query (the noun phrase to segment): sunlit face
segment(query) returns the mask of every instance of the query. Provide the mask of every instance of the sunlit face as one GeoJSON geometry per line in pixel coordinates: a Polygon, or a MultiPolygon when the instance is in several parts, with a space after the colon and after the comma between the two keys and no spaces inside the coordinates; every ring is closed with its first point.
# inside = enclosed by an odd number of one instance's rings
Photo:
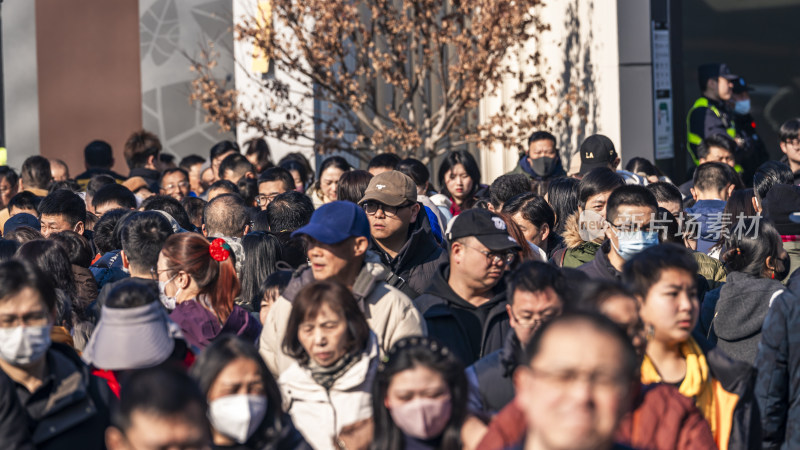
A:
{"type": "Polygon", "coordinates": [[[795,138],[789,139],[780,142],[780,147],[782,151],[787,157],[790,161],[796,164],[800,164],[800,138],[795,138]]]}
{"type": "Polygon", "coordinates": [[[68,168],[60,163],[51,163],[51,174],[53,178],[53,181],[57,182],[66,181],[69,177],[68,168]]]}
{"type": "Polygon", "coordinates": [[[678,344],[687,341],[698,319],[699,305],[695,276],[687,271],[673,268],[663,270],[658,281],[650,287],[646,297],[641,302],[640,314],[644,323],[653,327],[654,333],[653,339],[668,345],[678,344]]]}
{"type": "Polygon", "coordinates": [[[640,357],[644,355],[646,345],[646,341],[643,323],[639,314],[639,307],[635,298],[622,295],[618,295],[607,298],[600,307],[600,312],[624,329],[625,329],[640,357]]]}
{"type": "Polygon", "coordinates": [[[720,76],[718,79],[718,93],[719,97],[722,101],[726,101],[730,99],[732,95],[733,91],[733,82],[725,78],[720,76]]]}
{"type": "Polygon", "coordinates": [[[354,242],[354,237],[337,244],[325,244],[307,236],[307,255],[315,280],[326,280],[333,279],[345,270],[350,262],[355,257],[354,242]]]}
{"type": "Polygon", "coordinates": [[[620,367],[624,353],[621,343],[606,333],[599,332],[588,324],[578,323],[573,326],[567,324],[553,328],[543,337],[540,350],[529,367],[521,366],[515,375],[516,397],[517,404],[524,412],[529,430],[537,430],[531,437],[536,443],[535,448],[560,449],[585,449],[608,448],[612,442],[614,433],[622,416],[629,407],[633,383],[622,371],[620,367]]]}
{"type": "Polygon", "coordinates": [[[462,202],[472,190],[474,183],[467,173],[463,165],[461,164],[457,164],[446,172],[444,176],[445,184],[448,191],[456,202],[458,205],[462,202]]]}
{"type": "Polygon", "coordinates": [[[457,271],[458,275],[472,284],[476,289],[483,290],[487,290],[493,288],[501,279],[507,267],[505,261],[494,258],[490,260],[483,252],[487,252],[490,250],[474,237],[469,237],[453,242],[451,249],[451,276],[453,276],[453,271],[457,271]]]}
{"type": "Polygon", "coordinates": [[[732,153],[725,149],[720,147],[711,146],[708,153],[707,157],[699,159],[699,163],[702,164],[708,162],[720,162],[728,165],[734,167],[735,163],[735,159],[732,153]]]}
{"type": "Polygon", "coordinates": [[[179,171],[175,171],[163,176],[161,183],[161,194],[170,196],[179,201],[188,195],[190,191],[190,182],[188,177],[179,171]]]}
{"type": "Polygon", "coordinates": [[[207,395],[209,402],[222,397],[239,394],[242,395],[265,395],[265,389],[263,385],[262,378],[258,365],[252,359],[240,357],[232,361],[221,370],[212,384],[207,395]]]}
{"type": "Polygon", "coordinates": [[[611,242],[613,249],[620,249],[619,234],[640,231],[650,231],[651,222],[656,211],[650,206],[626,205],[618,205],[615,216],[611,222],[613,226],[606,229],[605,235],[611,242]]]}
{"type": "Polygon", "coordinates": [[[336,167],[331,166],[324,170],[320,177],[320,188],[326,203],[337,200],[337,189],[340,178],[344,171],[336,167]]]}
{"type": "Polygon", "coordinates": [[[262,324],[265,324],[267,316],[271,307],[274,303],[279,295],[278,288],[273,286],[273,287],[268,288],[263,297],[260,304],[259,317],[262,324]]]}
{"type": "Polygon", "coordinates": [[[200,196],[205,190],[202,183],[202,171],[203,163],[197,163],[189,167],[188,171],[189,177],[190,189],[200,196]]]}
{"type": "Polygon", "coordinates": [[[550,321],[562,313],[563,305],[561,299],[552,287],[534,292],[530,292],[518,289],[514,291],[512,304],[506,306],[509,317],[510,324],[520,342],[523,346],[527,344],[535,332],[545,323],[550,321]]]}
{"type": "Polygon", "coordinates": [[[523,217],[522,213],[518,212],[512,216],[512,220],[517,224],[528,242],[530,242],[540,247],[543,247],[543,242],[548,238],[550,230],[548,224],[543,224],[542,227],[538,227],[523,217]]]}
{"type": "Polygon", "coordinates": [[[289,171],[293,178],[295,186],[295,190],[298,192],[304,193],[305,189],[305,182],[302,178],[299,171],[295,170],[289,170],[289,171]]]}
{"type": "Polygon", "coordinates": [[[257,204],[261,210],[266,210],[269,203],[279,194],[286,192],[285,183],[281,180],[274,181],[263,181],[258,184],[258,190],[259,194],[257,198],[257,204]]]}
{"type": "Polygon", "coordinates": [[[554,142],[548,139],[541,139],[530,143],[529,148],[528,154],[529,158],[534,159],[545,157],[555,158],[557,154],[554,142]]]}
{"type": "Polygon", "coordinates": [[[300,325],[298,331],[298,340],[309,356],[314,362],[323,367],[327,367],[335,363],[347,353],[347,324],[345,318],[331,309],[327,304],[323,304],[319,309],[316,317],[307,317],[300,325]]]}
{"type": "Polygon", "coordinates": [[[65,216],[61,215],[53,215],[47,214],[41,216],[40,221],[41,231],[42,235],[46,238],[53,234],[63,231],[74,231],[80,234],[83,234],[83,222],[79,222],[73,226],[68,223],[65,216]]]}
{"type": "Polygon", "coordinates": [[[400,406],[419,398],[430,399],[440,399],[445,400],[450,398],[451,394],[450,389],[445,380],[441,374],[427,367],[421,365],[417,365],[412,368],[396,373],[392,378],[389,384],[384,401],[385,406],[389,409],[400,406]]]}
{"type": "Polygon", "coordinates": [[[11,185],[5,177],[0,177],[0,208],[5,208],[8,204],[11,198],[17,193],[18,189],[18,185],[11,185]]]}
{"type": "Polygon", "coordinates": [[[29,287],[24,287],[19,292],[6,296],[0,303],[0,328],[12,328],[22,326],[45,326],[49,324],[53,324],[55,318],[53,312],[48,310],[47,306],[39,292],[29,287]]]}
{"type": "Polygon", "coordinates": [[[606,204],[609,197],[612,191],[607,191],[599,193],[588,198],[584,210],[590,210],[595,212],[599,214],[603,217],[606,217],[606,204]]]}
{"type": "Polygon", "coordinates": [[[226,157],[238,152],[232,149],[223,153],[212,159],[211,163],[211,167],[214,179],[212,182],[219,179],[219,168],[222,162],[226,157]]]}
{"type": "Polygon", "coordinates": [[[399,208],[395,214],[391,216],[387,215],[382,208],[378,209],[374,214],[366,214],[370,224],[372,237],[377,240],[383,240],[399,236],[406,237],[410,224],[416,221],[420,208],[419,204],[416,203],[411,205],[399,208]]]}

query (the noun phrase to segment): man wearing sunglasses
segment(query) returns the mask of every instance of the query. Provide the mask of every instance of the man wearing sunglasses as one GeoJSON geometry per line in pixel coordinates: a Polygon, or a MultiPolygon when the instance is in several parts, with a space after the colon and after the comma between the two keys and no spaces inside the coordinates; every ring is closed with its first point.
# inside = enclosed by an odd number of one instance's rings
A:
{"type": "Polygon", "coordinates": [[[428,335],[441,341],[468,366],[480,358],[502,347],[504,336],[510,331],[504,279],[508,269],[515,261],[520,246],[508,233],[504,220],[498,215],[487,210],[469,209],[457,216],[446,234],[450,243],[449,262],[439,266],[430,285],[421,296],[415,300],[415,304],[422,313],[428,328],[428,335]]]}
{"type": "Polygon", "coordinates": [[[417,202],[417,192],[415,183],[411,178],[400,172],[394,170],[381,173],[371,179],[364,196],[359,203],[366,213],[369,222],[372,239],[370,249],[380,256],[382,263],[390,270],[386,282],[402,291],[412,299],[420,295],[428,285],[433,277],[437,267],[448,259],[448,255],[438,244],[433,236],[428,217],[422,205],[417,202]]]}

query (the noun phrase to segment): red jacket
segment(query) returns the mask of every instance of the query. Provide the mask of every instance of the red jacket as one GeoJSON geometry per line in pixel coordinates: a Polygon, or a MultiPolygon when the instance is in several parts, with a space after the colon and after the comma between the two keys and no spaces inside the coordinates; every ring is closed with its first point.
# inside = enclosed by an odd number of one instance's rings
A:
{"type": "MultiPolygon", "coordinates": [[[[615,435],[615,441],[642,450],[703,449],[716,449],[717,447],[708,424],[692,400],[680,394],[675,387],[664,384],[643,385],[632,412],[627,414],[620,423],[615,435]]],[[[517,405],[516,401],[512,401],[495,416],[489,425],[487,433],[478,446],[478,450],[495,450],[510,447],[523,439],[526,431],[526,423],[523,412],[517,405]]]]}

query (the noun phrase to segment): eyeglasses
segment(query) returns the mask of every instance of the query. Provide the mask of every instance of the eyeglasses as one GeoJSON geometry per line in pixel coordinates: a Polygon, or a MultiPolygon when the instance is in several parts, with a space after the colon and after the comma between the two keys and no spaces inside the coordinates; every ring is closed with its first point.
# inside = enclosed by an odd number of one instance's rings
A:
{"type": "Polygon", "coordinates": [[[800,139],[796,138],[794,139],[788,139],[783,141],[787,144],[790,144],[795,147],[800,146],[800,139]]]}
{"type": "Polygon", "coordinates": [[[549,322],[561,314],[560,310],[556,311],[552,311],[552,310],[540,315],[538,314],[533,314],[529,317],[525,318],[521,318],[514,313],[512,308],[511,314],[515,321],[519,323],[522,327],[530,329],[537,329],[543,324],[549,322]]]}
{"type": "Polygon", "coordinates": [[[167,190],[171,190],[177,188],[175,187],[181,188],[185,188],[189,186],[189,182],[187,181],[182,181],[175,184],[170,184],[163,186],[162,185],[162,189],[167,190]]]}
{"type": "Polygon", "coordinates": [[[362,206],[366,214],[371,215],[375,215],[379,209],[382,210],[387,217],[394,217],[400,209],[407,208],[413,204],[408,204],[397,206],[390,206],[375,202],[365,202],[362,206]]]}
{"type": "Polygon", "coordinates": [[[18,322],[25,326],[44,326],[47,322],[48,315],[46,311],[36,311],[28,313],[19,316],[15,315],[6,315],[0,316],[0,328],[13,328],[18,322]]]}
{"type": "Polygon", "coordinates": [[[275,193],[267,195],[265,194],[261,194],[256,197],[257,204],[260,206],[263,206],[268,204],[276,198],[279,194],[280,193],[275,193]]]}
{"type": "Polygon", "coordinates": [[[517,254],[513,251],[500,252],[494,251],[487,251],[476,248],[463,244],[466,247],[479,252],[483,254],[487,258],[491,264],[496,264],[500,262],[506,265],[512,264],[516,258],[517,254]]]}
{"type": "Polygon", "coordinates": [[[622,374],[615,372],[598,372],[585,373],[573,370],[552,371],[530,367],[530,370],[534,376],[558,389],[568,389],[580,381],[585,381],[594,390],[600,390],[609,391],[619,389],[625,385],[626,380],[622,374]]]}

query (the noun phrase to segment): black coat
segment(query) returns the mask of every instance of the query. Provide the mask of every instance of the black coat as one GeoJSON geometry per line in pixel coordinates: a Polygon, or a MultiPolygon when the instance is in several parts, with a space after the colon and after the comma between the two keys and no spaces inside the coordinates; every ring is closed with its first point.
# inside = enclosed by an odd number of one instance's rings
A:
{"type": "MultiPolygon", "coordinates": [[[[36,392],[22,403],[26,410],[26,418],[33,442],[37,449],[51,450],[66,449],[105,449],[105,430],[110,424],[110,417],[112,406],[116,398],[104,380],[91,374],[90,368],[83,363],[73,349],[65,345],[53,343],[47,353],[48,373],[53,375],[53,385],[47,399],[36,399],[36,392]],[[37,407],[44,405],[41,410],[37,407]]],[[[17,385],[16,389],[18,394],[24,387],[17,385]]]]}
{"type": "Polygon", "coordinates": [[[26,424],[26,415],[25,411],[21,405],[15,391],[15,383],[0,369],[0,442],[4,448],[15,449],[33,449],[30,433],[26,424]]]}
{"type": "Polygon", "coordinates": [[[370,247],[381,257],[381,261],[391,272],[386,282],[390,285],[399,289],[412,299],[420,296],[430,284],[435,273],[440,264],[448,261],[448,254],[437,242],[433,235],[427,215],[422,209],[417,217],[417,221],[410,228],[410,234],[405,244],[395,258],[390,258],[378,245],[373,242],[370,247]]]}
{"type": "Polygon", "coordinates": [[[766,316],[762,329],[761,340],[754,364],[758,369],[755,392],[760,412],[763,437],[763,448],[767,449],[788,448],[800,448],[800,275],[791,277],[787,290],[775,299],[766,316]]]}
{"type": "Polygon", "coordinates": [[[503,347],[480,359],[467,369],[467,377],[470,384],[469,401],[470,412],[486,419],[490,419],[514,399],[515,393],[512,376],[519,363],[522,351],[522,346],[513,330],[507,334],[503,347]]]}
{"type": "Polygon", "coordinates": [[[430,285],[421,296],[414,300],[414,304],[421,313],[426,322],[429,337],[436,338],[449,348],[462,362],[466,366],[502,347],[506,334],[511,331],[506,306],[505,280],[500,280],[494,289],[492,299],[480,307],[487,313],[480,329],[470,328],[462,318],[475,308],[457,295],[450,287],[448,282],[450,267],[449,262],[439,266],[430,285]],[[475,347],[472,338],[479,337],[480,345],[475,347]],[[473,333],[479,333],[478,337],[473,333]]]}
{"type": "Polygon", "coordinates": [[[597,280],[605,280],[615,282],[621,282],[622,274],[611,263],[608,257],[610,250],[610,241],[606,240],[595,254],[594,259],[578,267],[578,269],[588,275],[590,279],[597,280]]]}

